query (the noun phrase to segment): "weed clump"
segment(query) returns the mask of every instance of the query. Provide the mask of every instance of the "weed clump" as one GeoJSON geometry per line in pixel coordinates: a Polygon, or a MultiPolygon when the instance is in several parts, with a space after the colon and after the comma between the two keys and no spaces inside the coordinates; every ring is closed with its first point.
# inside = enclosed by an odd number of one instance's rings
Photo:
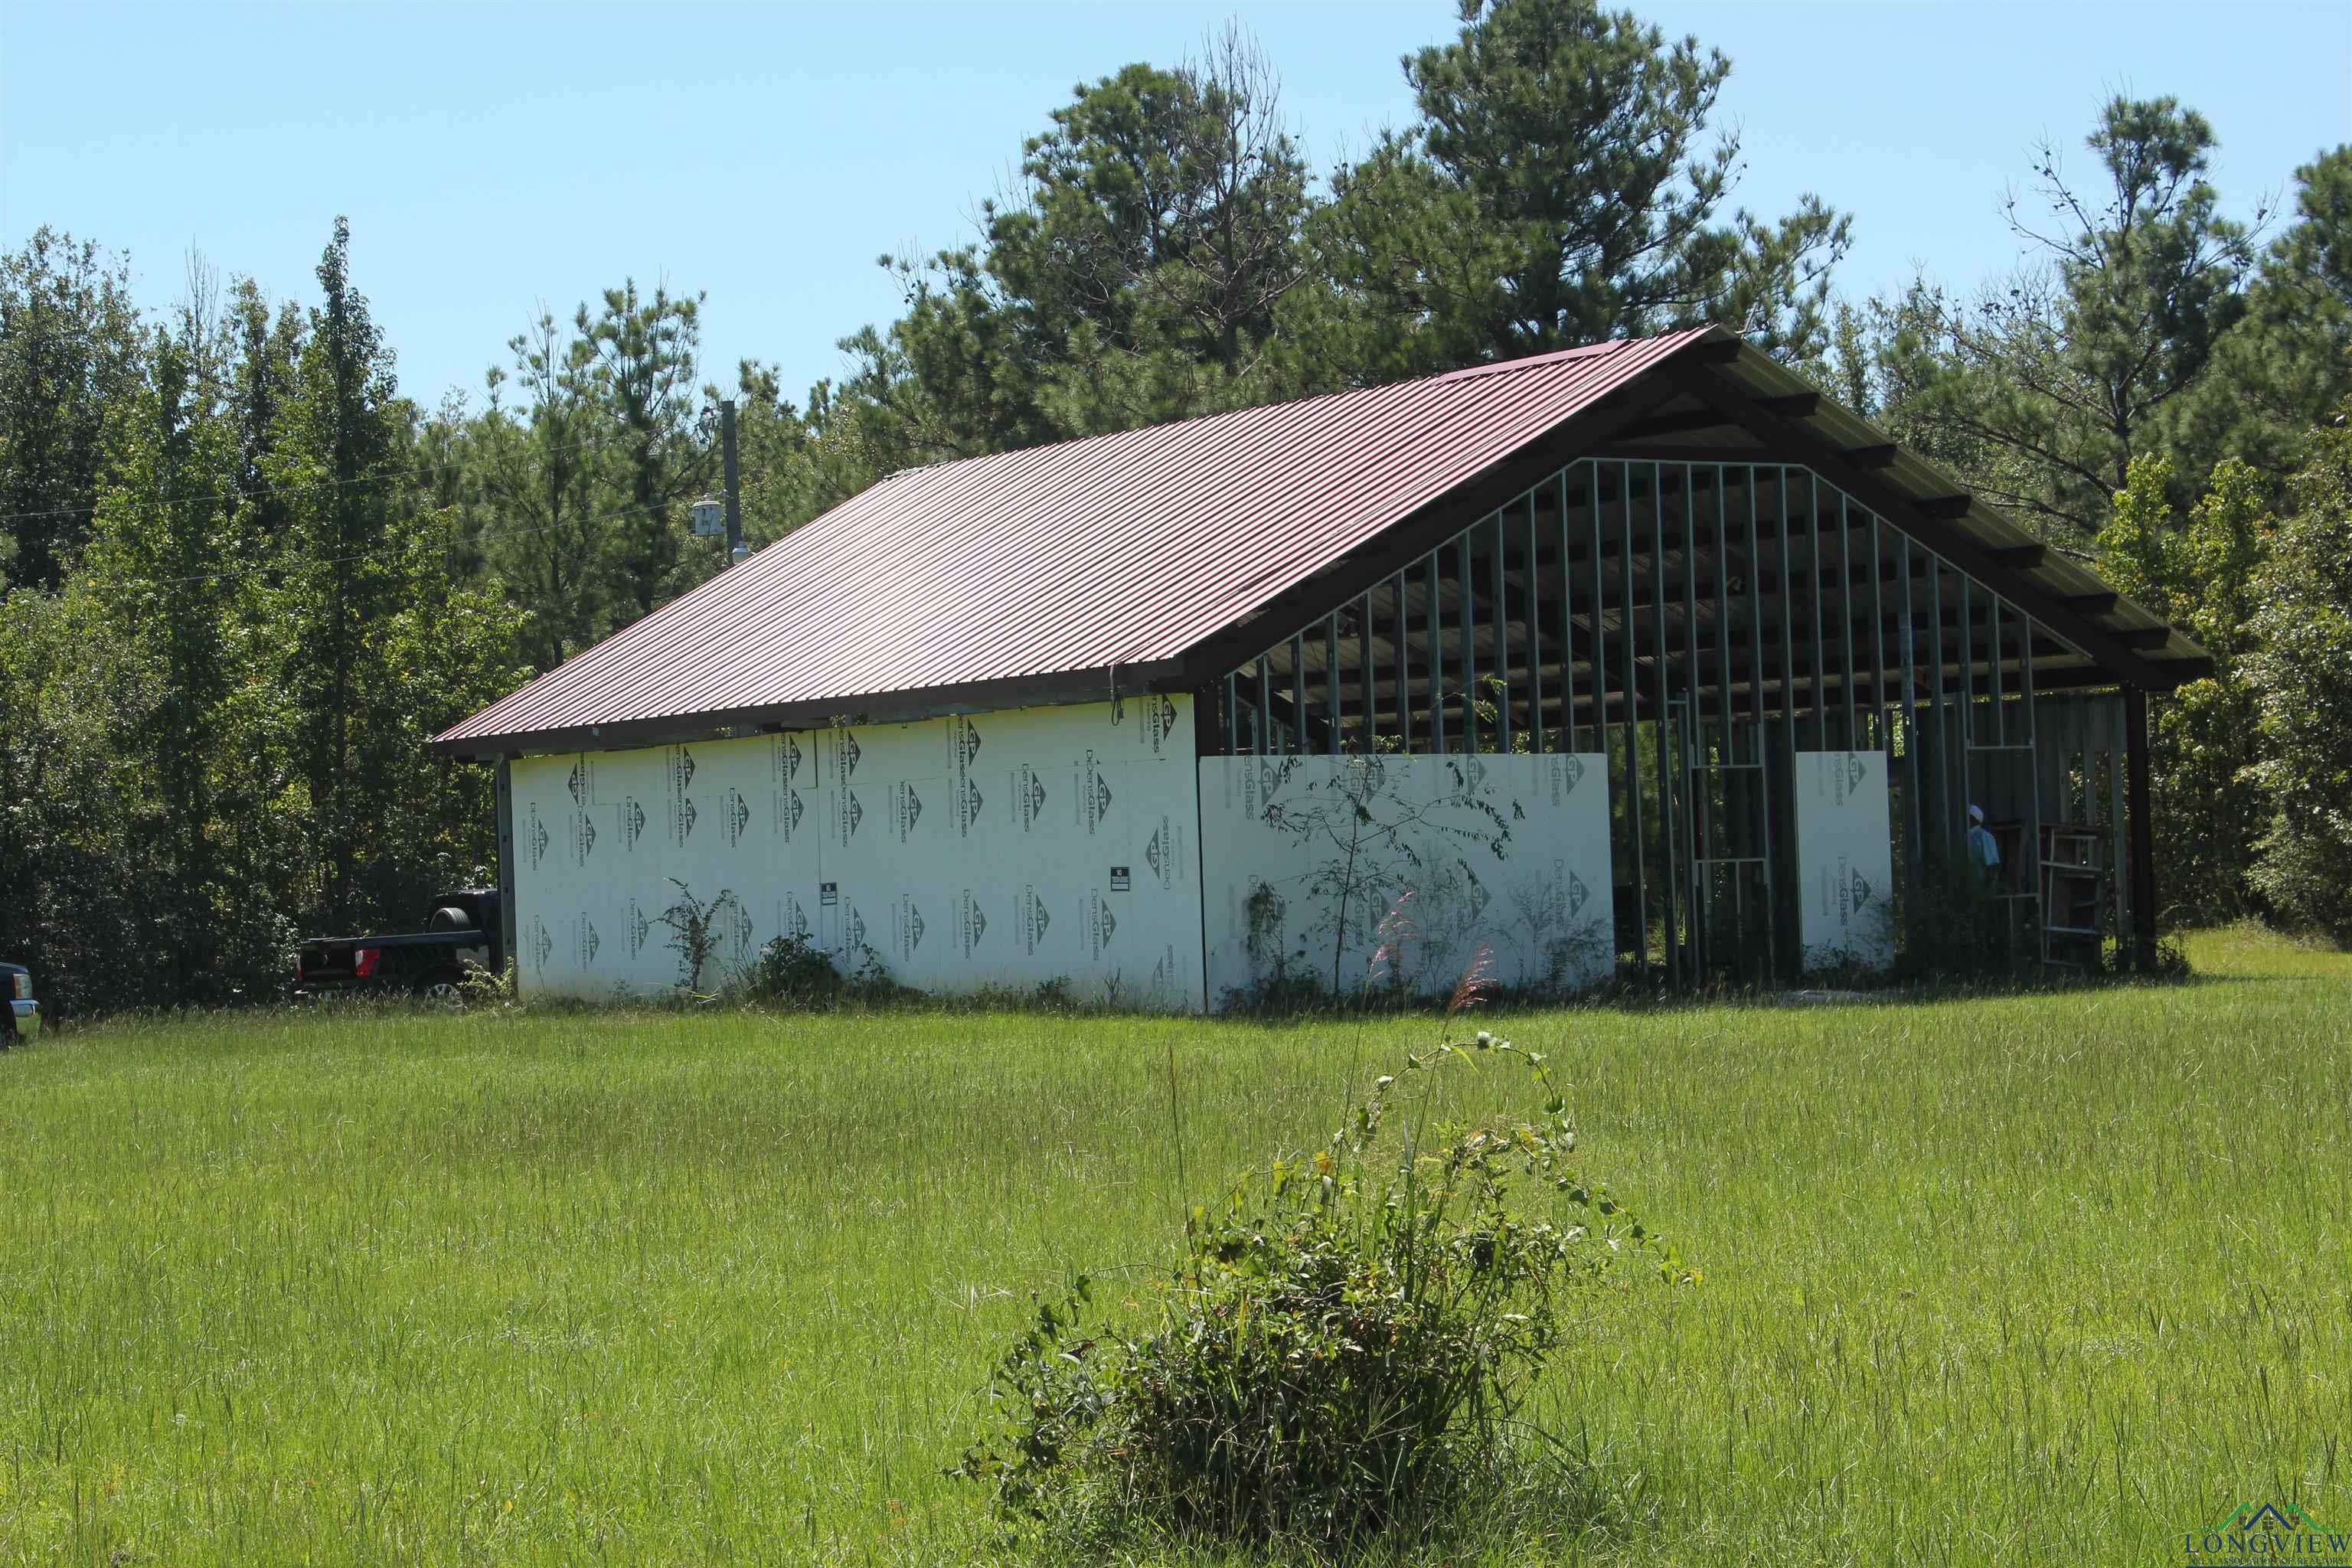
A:
{"type": "Polygon", "coordinates": [[[1129,1327],[1100,1312],[1087,1278],[1047,1302],[997,1366],[989,1391],[1002,1430],[969,1448],[954,1473],[992,1485],[1003,1513],[1063,1532],[1100,1537],[1140,1530],[1235,1542],[1301,1538],[1341,1543],[1441,1516],[1479,1483],[1505,1481],[1538,1436],[1520,1418],[1529,1390],[1567,1334],[1570,1299],[1638,1258],[1672,1281],[1692,1281],[1657,1238],[1576,1167],[1573,1121],[1541,1056],[1482,1031],[1473,1042],[1407,1056],[1398,1073],[1381,1077],[1321,1147],[1242,1179],[1220,1205],[1190,1212],[1181,1259],[1160,1279],[1158,1310],[1129,1327]],[[1436,1072],[1478,1058],[1512,1059],[1532,1073],[1544,1100],[1535,1121],[1434,1125],[1427,1118],[1436,1072]]]}
{"type": "Polygon", "coordinates": [[[846,987],[846,981],[829,953],[814,944],[804,932],[773,938],[762,945],[745,988],[756,1001],[814,1005],[839,1000],[846,987]]]}

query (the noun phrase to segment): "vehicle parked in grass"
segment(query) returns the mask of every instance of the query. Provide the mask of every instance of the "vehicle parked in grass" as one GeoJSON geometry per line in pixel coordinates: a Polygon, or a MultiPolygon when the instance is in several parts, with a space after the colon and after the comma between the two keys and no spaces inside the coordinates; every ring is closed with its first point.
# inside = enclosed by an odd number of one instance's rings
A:
{"type": "Polygon", "coordinates": [[[501,973],[506,961],[500,919],[500,895],[497,889],[472,889],[442,894],[425,931],[390,935],[310,939],[299,949],[295,977],[297,996],[354,992],[406,993],[423,999],[453,1003],[462,999],[465,981],[470,973],[501,973]]]}
{"type": "Polygon", "coordinates": [[[23,966],[12,963],[0,963],[0,991],[5,991],[10,999],[11,1017],[6,1042],[29,1042],[38,1038],[42,1026],[42,1016],[38,1002],[35,997],[30,972],[23,966]]]}

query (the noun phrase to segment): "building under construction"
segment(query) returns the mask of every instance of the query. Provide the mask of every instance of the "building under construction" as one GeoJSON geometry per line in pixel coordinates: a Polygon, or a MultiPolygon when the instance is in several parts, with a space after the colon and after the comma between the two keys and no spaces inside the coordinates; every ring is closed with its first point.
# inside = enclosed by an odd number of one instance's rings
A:
{"type": "Polygon", "coordinates": [[[897,474],[438,738],[443,751],[500,766],[502,866],[526,988],[602,993],[676,983],[662,918],[683,887],[726,902],[728,963],[795,936],[923,988],[1025,987],[1050,981],[1140,1005],[1199,1009],[1276,984],[1442,985],[1482,951],[1505,981],[1567,989],[1622,974],[1680,987],[1879,966],[1964,907],[1974,936],[2025,961],[2090,967],[2153,945],[2146,700],[2210,668],[2192,642],[1737,338],[1708,328],[897,474]],[[1971,805],[2000,857],[1969,854],[1971,805]]]}

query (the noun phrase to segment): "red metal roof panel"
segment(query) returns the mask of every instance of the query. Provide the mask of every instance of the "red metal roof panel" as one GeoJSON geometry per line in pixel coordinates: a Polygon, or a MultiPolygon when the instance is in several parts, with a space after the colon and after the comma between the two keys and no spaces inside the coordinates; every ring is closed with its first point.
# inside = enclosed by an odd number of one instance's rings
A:
{"type": "Polygon", "coordinates": [[[1171,660],[1447,491],[1462,485],[1706,332],[1707,328],[1650,339],[1622,341],[1444,375],[933,466],[892,476],[442,734],[440,743],[521,744],[536,734],[1171,660]]]}

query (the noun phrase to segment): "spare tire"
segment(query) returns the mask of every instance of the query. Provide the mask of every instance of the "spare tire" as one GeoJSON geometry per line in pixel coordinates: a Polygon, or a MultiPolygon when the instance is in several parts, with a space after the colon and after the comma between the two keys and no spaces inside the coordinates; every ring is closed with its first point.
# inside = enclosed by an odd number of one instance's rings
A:
{"type": "Polygon", "coordinates": [[[464,909],[453,906],[437,909],[428,922],[428,930],[435,931],[469,931],[475,929],[474,920],[464,909]]]}

